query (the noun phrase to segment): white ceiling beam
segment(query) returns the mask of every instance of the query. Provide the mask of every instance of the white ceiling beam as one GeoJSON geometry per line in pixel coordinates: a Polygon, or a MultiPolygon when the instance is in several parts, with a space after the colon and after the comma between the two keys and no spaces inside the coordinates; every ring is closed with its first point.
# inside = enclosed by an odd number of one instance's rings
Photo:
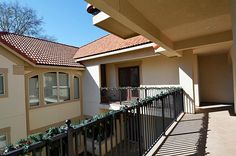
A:
{"type": "Polygon", "coordinates": [[[204,36],[193,38],[188,39],[180,41],[174,42],[174,49],[177,51],[188,49],[193,49],[199,47],[205,46],[213,44],[225,42],[232,41],[233,37],[232,36],[232,31],[230,30],[231,31],[227,31],[214,34],[204,36]]]}

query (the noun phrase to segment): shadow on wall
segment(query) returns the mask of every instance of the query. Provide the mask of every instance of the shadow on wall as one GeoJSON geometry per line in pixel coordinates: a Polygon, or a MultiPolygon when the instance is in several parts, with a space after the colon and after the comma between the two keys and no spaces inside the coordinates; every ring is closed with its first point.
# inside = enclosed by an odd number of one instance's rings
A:
{"type": "Polygon", "coordinates": [[[211,153],[206,153],[206,146],[207,134],[209,130],[208,131],[209,116],[207,112],[206,113],[196,114],[186,114],[171,133],[166,140],[162,145],[156,154],[156,156],[168,156],[172,155],[177,156],[203,156],[211,153]]]}

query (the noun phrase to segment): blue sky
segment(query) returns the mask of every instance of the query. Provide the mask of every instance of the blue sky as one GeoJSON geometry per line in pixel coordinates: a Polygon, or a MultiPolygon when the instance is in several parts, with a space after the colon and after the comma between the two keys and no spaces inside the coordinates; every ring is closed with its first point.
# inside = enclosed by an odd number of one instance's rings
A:
{"type": "MultiPolygon", "coordinates": [[[[98,38],[107,34],[108,33],[92,25],[92,16],[86,12],[86,8],[87,4],[84,0],[17,0],[20,4],[32,8],[37,11],[37,14],[42,17],[44,22],[43,27],[45,31],[44,33],[48,35],[56,38],[58,42],[76,46],[81,46],[98,38]]],[[[4,0],[7,1],[16,1],[14,0],[4,0]]]]}

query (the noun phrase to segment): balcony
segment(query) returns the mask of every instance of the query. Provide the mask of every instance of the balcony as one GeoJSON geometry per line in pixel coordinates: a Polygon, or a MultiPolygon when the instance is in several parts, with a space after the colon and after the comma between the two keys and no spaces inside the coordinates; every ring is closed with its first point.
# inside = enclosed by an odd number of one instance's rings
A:
{"type": "MultiPolygon", "coordinates": [[[[80,124],[72,125],[69,119],[64,126],[57,128],[52,128],[44,133],[34,135],[20,141],[17,146],[9,146],[7,150],[0,156],[12,156],[25,154],[27,153],[34,156],[39,155],[46,155],[50,156],[67,155],[71,156],[78,155],[146,155],[166,132],[172,124],[174,122],[183,114],[184,107],[183,102],[183,90],[179,88],[170,88],[165,92],[161,92],[153,96],[147,96],[138,100],[137,99],[128,107],[123,107],[119,110],[111,111],[105,114],[99,114],[90,119],[82,121],[80,124]]],[[[134,93],[140,97],[141,89],[138,92],[133,90],[134,93]]],[[[147,88],[146,93],[148,94],[147,88]]]]}

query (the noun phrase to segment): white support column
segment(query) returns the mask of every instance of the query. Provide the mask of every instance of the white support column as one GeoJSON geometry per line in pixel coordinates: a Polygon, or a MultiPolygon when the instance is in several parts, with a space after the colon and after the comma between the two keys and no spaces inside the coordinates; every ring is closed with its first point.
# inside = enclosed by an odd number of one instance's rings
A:
{"type": "Polygon", "coordinates": [[[194,98],[195,106],[198,107],[200,106],[200,102],[199,91],[199,79],[198,64],[198,57],[199,56],[195,55],[193,57],[193,73],[194,85],[193,83],[194,87],[194,98]]]}
{"type": "Polygon", "coordinates": [[[232,23],[233,39],[233,45],[231,51],[232,62],[233,70],[233,75],[234,91],[234,110],[236,113],[236,2],[235,0],[231,0],[230,7],[231,5],[231,15],[232,23]]]}

